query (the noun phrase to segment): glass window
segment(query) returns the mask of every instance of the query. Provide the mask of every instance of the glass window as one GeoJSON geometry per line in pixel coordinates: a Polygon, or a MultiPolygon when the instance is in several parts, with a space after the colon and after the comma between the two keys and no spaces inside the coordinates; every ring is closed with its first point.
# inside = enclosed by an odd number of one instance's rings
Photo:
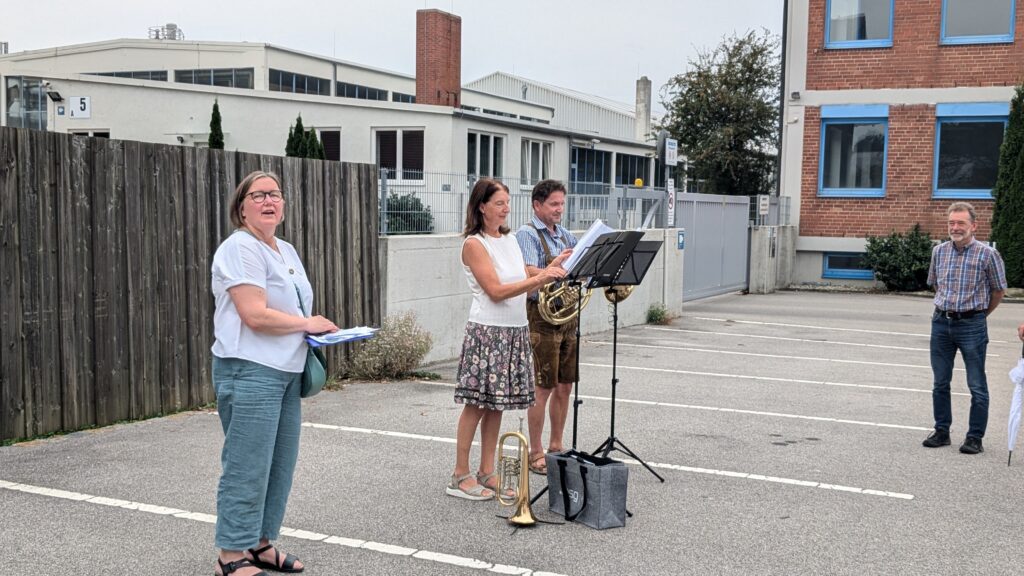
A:
{"type": "Polygon", "coordinates": [[[424,132],[421,130],[404,130],[402,133],[402,155],[401,159],[402,179],[407,180],[423,180],[424,152],[424,132]]]}
{"type": "Polygon", "coordinates": [[[219,69],[213,71],[212,77],[213,85],[223,87],[229,87],[233,86],[233,71],[230,69],[219,69]]]}
{"type": "Polygon", "coordinates": [[[502,158],[504,137],[499,135],[484,134],[469,132],[467,138],[467,174],[477,177],[502,177],[502,158]]]}
{"type": "Polygon", "coordinates": [[[649,184],[647,175],[648,161],[646,157],[619,153],[616,156],[616,185],[622,185],[633,186],[636,179],[641,179],[645,184],[649,184]]]}
{"type": "Polygon", "coordinates": [[[306,94],[329,95],[330,81],[321,78],[272,69],[270,69],[270,75],[269,90],[275,91],[306,94]]]}
{"type": "Polygon", "coordinates": [[[858,119],[854,120],[840,119],[827,119],[822,121],[822,133],[819,192],[820,196],[884,196],[887,129],[887,121],[883,119],[858,119]]]}
{"type": "Polygon", "coordinates": [[[530,140],[523,138],[521,148],[521,167],[520,176],[522,186],[532,186],[541,180],[550,178],[550,162],[552,143],[548,142],[530,140]]]}
{"type": "Polygon", "coordinates": [[[934,197],[947,198],[992,198],[991,192],[995,185],[998,169],[999,155],[1007,122],[1006,118],[941,118],[937,123],[934,197]]]}
{"type": "Polygon", "coordinates": [[[572,163],[570,169],[571,188],[575,192],[583,194],[592,194],[605,192],[607,185],[611,185],[611,152],[601,151],[589,148],[572,147],[572,163]]]}
{"type": "Polygon", "coordinates": [[[942,31],[942,44],[952,44],[1013,42],[1015,0],[943,0],[942,31]]]}
{"type": "Polygon", "coordinates": [[[397,92],[392,92],[392,101],[396,102],[409,103],[415,103],[415,96],[413,95],[405,94],[397,92]]]}
{"type": "Polygon", "coordinates": [[[892,47],[893,0],[827,0],[826,29],[826,47],[834,48],[892,47]]]}
{"type": "Polygon", "coordinates": [[[423,180],[424,152],[424,131],[415,129],[390,130],[375,130],[376,138],[377,164],[380,169],[387,169],[387,179],[418,180],[423,180]]]}
{"type": "Polygon", "coordinates": [[[182,83],[194,83],[194,70],[175,70],[175,82],[182,83]]]}
{"type": "Polygon", "coordinates": [[[823,278],[874,280],[873,271],[866,265],[863,259],[864,254],[860,253],[828,252],[823,254],[823,278]]]}
{"type": "Polygon", "coordinates": [[[377,164],[380,169],[387,169],[387,179],[393,179],[397,176],[396,171],[398,166],[397,137],[398,132],[393,130],[376,131],[377,141],[377,164]]]}
{"type": "Polygon", "coordinates": [[[341,161],[341,134],[340,130],[326,130],[320,129],[319,135],[324,148],[325,160],[341,161]]]}
{"type": "Polygon", "coordinates": [[[354,84],[343,82],[337,82],[337,88],[336,92],[337,96],[342,97],[373,100],[387,100],[387,91],[375,88],[354,84]]]}
{"type": "Polygon", "coordinates": [[[254,69],[234,69],[234,87],[239,88],[252,89],[254,85],[254,69]]]}

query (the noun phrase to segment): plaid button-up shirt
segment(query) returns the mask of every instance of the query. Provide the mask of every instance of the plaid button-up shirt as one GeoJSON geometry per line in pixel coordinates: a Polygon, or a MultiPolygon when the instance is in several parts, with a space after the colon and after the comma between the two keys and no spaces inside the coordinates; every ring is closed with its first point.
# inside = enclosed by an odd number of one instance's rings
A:
{"type": "Polygon", "coordinates": [[[993,291],[1005,291],[1007,287],[1004,264],[1000,255],[995,249],[973,238],[970,243],[962,249],[957,248],[954,242],[946,241],[933,248],[927,283],[935,289],[934,305],[943,311],[963,312],[988,309],[993,291]]]}
{"type": "MultiPolygon", "coordinates": [[[[543,234],[552,258],[557,257],[564,249],[575,247],[578,241],[567,229],[560,225],[556,224],[556,233],[553,237],[544,223],[534,216],[529,224],[523,224],[516,233],[516,238],[522,252],[525,265],[540,268],[546,267],[548,263],[539,235],[543,234]]],[[[529,293],[529,299],[533,300],[537,298],[537,291],[529,293]]]]}

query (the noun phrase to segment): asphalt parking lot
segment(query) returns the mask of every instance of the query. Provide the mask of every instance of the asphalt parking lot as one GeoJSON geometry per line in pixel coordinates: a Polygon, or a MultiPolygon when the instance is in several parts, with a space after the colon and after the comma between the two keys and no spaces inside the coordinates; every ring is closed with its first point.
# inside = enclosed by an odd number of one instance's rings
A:
{"type": "MultiPolygon", "coordinates": [[[[616,435],[667,480],[664,484],[638,465],[630,465],[628,507],[634,514],[625,528],[597,531],[581,525],[545,525],[513,532],[497,515],[508,513],[492,502],[474,503],[445,496],[444,487],[453,467],[455,423],[460,407],[452,403],[454,364],[434,366],[442,380],[355,384],[305,401],[302,448],[281,546],[304,560],[309,574],[832,574],[1018,574],[1024,557],[1019,541],[1024,517],[1024,451],[1007,467],[1006,422],[1012,390],[1007,374],[1022,352],[1015,327],[1024,320],[1024,304],[1004,303],[989,320],[988,378],[992,401],[984,454],[969,457],[956,451],[965,431],[969,400],[961,363],[954,377],[953,446],[933,450],[920,447],[932,425],[928,349],[930,301],[919,297],[783,291],[772,295],[730,295],[689,303],[671,326],[634,326],[619,330],[616,435]]],[[[217,417],[210,412],[192,412],[0,448],[0,574],[210,574],[214,566],[213,527],[221,434],[217,417]]],[[[578,448],[591,451],[609,435],[612,351],[610,331],[585,338],[582,348],[578,448]]],[[[517,428],[519,412],[506,415],[502,430],[517,428]]],[[[557,520],[540,503],[534,509],[542,519],[557,520]]],[[[531,476],[534,492],[545,485],[541,476],[531,476]]]]}

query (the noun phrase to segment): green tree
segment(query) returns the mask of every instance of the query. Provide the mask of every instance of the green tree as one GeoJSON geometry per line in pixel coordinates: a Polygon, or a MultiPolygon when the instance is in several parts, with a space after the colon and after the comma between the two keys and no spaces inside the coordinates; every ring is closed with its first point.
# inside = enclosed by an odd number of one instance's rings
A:
{"type": "Polygon", "coordinates": [[[698,53],[697,59],[688,61],[688,71],[671,78],[662,90],[662,103],[667,112],[661,124],[679,144],[680,151],[689,161],[688,177],[706,181],[704,191],[722,194],[747,195],[766,193],[773,188],[773,173],[778,147],[778,114],[780,74],[778,37],[765,30],[760,33],[749,31],[742,36],[725,37],[715,49],[698,53]]]}
{"type": "Polygon", "coordinates": [[[991,237],[1004,260],[1008,284],[1013,287],[1024,287],[1024,85],[1018,86],[1014,97],[1011,102],[1010,116],[1000,153],[997,179],[993,192],[995,199],[991,237]]]}
{"type": "Polygon", "coordinates": [[[306,134],[306,153],[304,157],[316,159],[324,159],[324,154],[322,145],[317,135],[315,129],[311,129],[306,134]]]}
{"type": "Polygon", "coordinates": [[[212,110],[210,125],[210,131],[208,139],[208,147],[212,149],[224,149],[224,135],[222,129],[222,119],[219,108],[218,100],[215,99],[212,110]]]}
{"type": "Polygon", "coordinates": [[[288,139],[286,145],[286,156],[303,158],[306,157],[306,139],[305,130],[302,123],[301,114],[298,114],[294,127],[290,128],[288,139]]]}

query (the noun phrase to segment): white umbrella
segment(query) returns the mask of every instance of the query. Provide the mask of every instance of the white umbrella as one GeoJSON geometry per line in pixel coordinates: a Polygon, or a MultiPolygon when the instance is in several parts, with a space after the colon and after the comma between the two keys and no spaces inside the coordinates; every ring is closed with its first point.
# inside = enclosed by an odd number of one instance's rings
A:
{"type": "MultiPolygon", "coordinates": [[[[1015,385],[1015,387],[1010,409],[1008,423],[1008,466],[1009,466],[1022,418],[1022,404],[1024,404],[1024,357],[1022,357],[1016,366],[1009,373],[1009,378],[1015,385]]],[[[1021,355],[1024,356],[1024,350],[1021,355]]]]}

